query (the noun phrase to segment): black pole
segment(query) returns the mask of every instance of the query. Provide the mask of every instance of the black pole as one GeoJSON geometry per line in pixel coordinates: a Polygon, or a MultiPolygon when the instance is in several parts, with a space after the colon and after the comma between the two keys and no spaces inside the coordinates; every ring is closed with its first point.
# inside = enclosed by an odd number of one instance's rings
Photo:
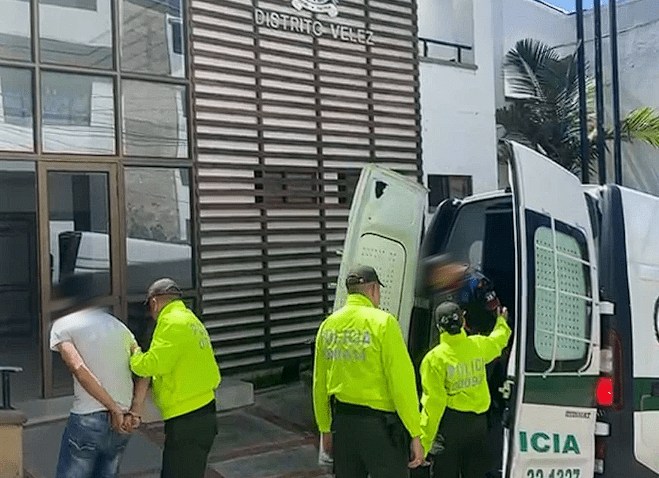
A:
{"type": "Polygon", "coordinates": [[[11,409],[11,405],[10,401],[11,399],[10,382],[9,371],[1,371],[2,379],[2,409],[11,409]]]}
{"type": "Polygon", "coordinates": [[[597,147],[599,178],[599,184],[606,184],[606,168],[605,143],[604,114],[605,116],[604,104],[602,54],[601,8],[600,0],[594,0],[594,35],[595,57],[595,85],[597,125],[597,147]]]}
{"type": "Polygon", "coordinates": [[[589,183],[589,150],[587,130],[587,115],[586,92],[585,69],[584,34],[583,9],[583,0],[576,0],[577,36],[578,49],[577,52],[577,66],[579,97],[580,123],[580,147],[582,178],[582,183],[589,183]]]}
{"type": "Polygon", "coordinates": [[[619,84],[618,54],[617,39],[617,9],[616,0],[609,0],[609,10],[610,18],[609,23],[611,50],[612,72],[612,90],[613,112],[614,134],[614,158],[615,184],[622,184],[621,138],[620,111],[619,84]]]}

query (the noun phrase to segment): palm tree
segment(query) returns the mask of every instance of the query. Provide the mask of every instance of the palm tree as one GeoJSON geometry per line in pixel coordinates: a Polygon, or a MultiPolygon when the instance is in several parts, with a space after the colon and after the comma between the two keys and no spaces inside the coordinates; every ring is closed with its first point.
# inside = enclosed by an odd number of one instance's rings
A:
{"type": "MultiPolygon", "coordinates": [[[[537,40],[526,39],[520,41],[506,54],[503,69],[510,91],[509,104],[497,110],[496,115],[497,124],[505,129],[504,139],[512,139],[537,150],[573,172],[578,173],[581,167],[580,153],[579,100],[576,52],[563,57],[553,48],[537,40]]],[[[634,110],[621,120],[622,140],[631,142],[638,139],[659,149],[659,113],[650,107],[643,107],[634,110]]],[[[594,105],[594,80],[587,77],[587,111],[588,135],[590,142],[590,169],[596,173],[598,155],[596,144],[597,139],[596,116],[594,105]]],[[[606,140],[613,139],[612,127],[605,127],[606,140]]]]}

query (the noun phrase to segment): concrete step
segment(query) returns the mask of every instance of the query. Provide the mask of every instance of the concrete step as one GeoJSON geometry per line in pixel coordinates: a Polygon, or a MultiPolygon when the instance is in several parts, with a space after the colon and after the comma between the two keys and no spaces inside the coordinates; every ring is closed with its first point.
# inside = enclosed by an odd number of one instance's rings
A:
{"type": "MultiPolygon", "coordinates": [[[[58,397],[60,398],[32,400],[14,404],[14,408],[23,412],[27,417],[26,427],[61,420],[67,418],[73,403],[73,396],[58,397]]],[[[217,410],[222,411],[234,409],[254,404],[254,389],[253,384],[229,377],[223,379],[216,392],[217,410]]],[[[142,419],[143,423],[150,423],[162,421],[160,414],[153,404],[150,394],[148,394],[142,419]]]]}

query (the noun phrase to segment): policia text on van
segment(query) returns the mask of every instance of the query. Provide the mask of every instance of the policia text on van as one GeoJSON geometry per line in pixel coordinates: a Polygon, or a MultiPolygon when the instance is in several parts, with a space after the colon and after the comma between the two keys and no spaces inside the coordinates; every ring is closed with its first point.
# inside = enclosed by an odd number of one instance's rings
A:
{"type": "Polygon", "coordinates": [[[360,263],[378,267],[379,276],[388,278],[380,306],[397,317],[414,363],[418,363],[431,346],[430,310],[423,307],[429,300],[415,290],[417,264],[426,258],[445,253],[478,269],[493,282],[500,300],[509,307],[512,335],[510,356],[504,369],[503,384],[493,389],[490,425],[504,424],[503,429],[490,428],[488,448],[501,450],[493,455],[489,470],[505,478],[592,477],[595,473],[608,477],[654,478],[659,476],[659,323],[659,198],[614,185],[582,185],[575,176],[543,156],[521,145],[507,142],[511,188],[443,202],[425,231],[422,226],[428,193],[419,183],[372,164],[364,169],[353,200],[337,288],[336,309],[346,302],[344,282],[350,264],[360,263]]]}

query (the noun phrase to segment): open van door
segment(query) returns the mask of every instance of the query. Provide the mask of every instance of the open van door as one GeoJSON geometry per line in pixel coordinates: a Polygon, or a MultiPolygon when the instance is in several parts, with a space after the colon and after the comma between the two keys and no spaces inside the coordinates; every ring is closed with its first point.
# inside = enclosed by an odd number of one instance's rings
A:
{"type": "Polygon", "coordinates": [[[502,390],[508,399],[508,412],[506,420],[503,476],[515,478],[584,478],[593,476],[596,410],[594,392],[599,373],[599,305],[596,260],[592,230],[584,192],[578,179],[562,167],[532,150],[511,142],[510,182],[513,192],[513,214],[516,266],[516,310],[514,340],[508,367],[508,378],[502,390]]]}
{"type": "Polygon", "coordinates": [[[427,193],[427,189],[423,185],[392,171],[374,164],[370,164],[364,167],[355,191],[349,217],[349,221],[336,290],[334,310],[343,306],[347,296],[345,285],[345,279],[349,269],[356,264],[367,265],[375,268],[382,283],[380,308],[389,312],[399,319],[405,341],[408,339],[411,310],[414,302],[414,291],[427,193]]]}

